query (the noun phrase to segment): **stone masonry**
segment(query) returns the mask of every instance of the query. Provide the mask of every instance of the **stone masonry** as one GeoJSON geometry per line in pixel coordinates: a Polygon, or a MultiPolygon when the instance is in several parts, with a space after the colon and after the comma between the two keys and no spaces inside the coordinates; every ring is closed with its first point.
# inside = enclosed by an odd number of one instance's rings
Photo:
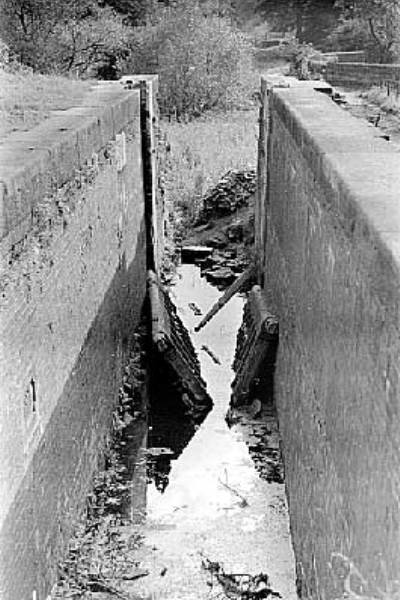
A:
{"type": "Polygon", "coordinates": [[[13,133],[4,141],[0,154],[1,217],[0,221],[2,274],[0,307],[1,371],[1,405],[0,571],[0,595],[3,600],[44,600],[56,576],[57,563],[80,510],[109,429],[111,416],[129,347],[130,334],[138,323],[145,292],[146,256],[139,90],[126,91],[119,82],[96,84],[80,106],[54,113],[49,120],[30,131],[13,133]]]}
{"type": "Polygon", "coordinates": [[[259,194],[259,214],[266,215],[266,233],[258,236],[265,257],[259,261],[270,310],[280,318],[280,337],[275,378],[275,394],[282,436],[292,533],[297,563],[299,588],[304,598],[331,600],[352,592],[354,598],[392,598],[399,587],[400,559],[400,430],[399,426],[400,358],[400,155],[390,143],[378,138],[375,129],[343,112],[328,96],[315,91],[308,85],[264,91],[267,125],[262,123],[267,165],[262,167],[264,185],[259,194]]]}

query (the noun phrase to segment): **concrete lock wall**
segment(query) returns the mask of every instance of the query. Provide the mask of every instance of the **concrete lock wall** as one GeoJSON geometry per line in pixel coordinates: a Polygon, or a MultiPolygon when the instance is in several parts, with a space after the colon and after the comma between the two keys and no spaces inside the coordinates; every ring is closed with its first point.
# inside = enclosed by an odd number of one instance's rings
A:
{"type": "Polygon", "coordinates": [[[138,322],[145,293],[146,247],[139,89],[127,90],[118,82],[95,85],[81,106],[54,113],[49,120],[30,131],[12,133],[1,148],[1,246],[2,268],[0,309],[1,367],[1,408],[0,585],[1,600],[44,600],[56,576],[57,563],[91,482],[91,478],[107,436],[130,344],[130,336],[138,322]]]}
{"type": "Polygon", "coordinates": [[[399,395],[400,329],[400,155],[389,143],[377,138],[378,132],[336,106],[328,96],[314,91],[309,85],[271,90],[264,129],[267,182],[259,192],[259,214],[266,216],[266,231],[257,237],[263,257],[259,264],[270,308],[280,319],[280,337],[275,376],[275,394],[283,442],[287,487],[299,586],[303,598],[324,599],[347,597],[393,598],[399,584],[400,562],[400,458],[399,395]]]}

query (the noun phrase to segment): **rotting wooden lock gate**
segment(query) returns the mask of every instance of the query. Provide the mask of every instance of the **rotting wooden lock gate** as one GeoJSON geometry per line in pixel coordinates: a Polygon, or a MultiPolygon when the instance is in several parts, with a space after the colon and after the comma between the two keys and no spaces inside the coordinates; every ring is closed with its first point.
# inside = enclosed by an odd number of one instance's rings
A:
{"type": "Polygon", "coordinates": [[[278,339],[278,319],[268,311],[265,298],[261,286],[255,285],[249,293],[249,297],[244,309],[243,321],[237,336],[237,345],[233,367],[236,375],[232,385],[232,396],[231,405],[236,406],[247,403],[258,394],[262,394],[263,399],[271,394],[272,383],[278,339]]]}
{"type": "Polygon", "coordinates": [[[206,390],[206,384],[201,376],[199,361],[188,332],[182,322],[173,303],[168,294],[159,281],[157,276],[153,271],[149,271],[147,278],[151,312],[151,333],[153,346],[174,371],[176,375],[182,382],[183,387],[188,393],[183,395],[183,400],[193,417],[201,416],[211,408],[213,403],[206,390]]]}
{"type": "MultiPolygon", "coordinates": [[[[251,289],[243,314],[243,321],[237,336],[237,346],[233,366],[236,375],[232,385],[232,405],[236,406],[250,402],[258,393],[265,399],[270,400],[278,337],[278,318],[268,311],[265,298],[261,287],[256,285],[251,289]]],[[[206,385],[200,374],[200,364],[188,333],[179,316],[173,303],[154,272],[148,271],[148,286],[151,309],[151,332],[153,346],[174,371],[188,393],[184,395],[184,402],[195,418],[212,408],[212,401],[206,390],[206,385]]],[[[205,325],[232,295],[228,289],[220,301],[208,313],[196,330],[205,325]]],[[[247,280],[248,275],[244,273],[234,285],[236,290],[240,283],[240,279],[247,280]]]]}

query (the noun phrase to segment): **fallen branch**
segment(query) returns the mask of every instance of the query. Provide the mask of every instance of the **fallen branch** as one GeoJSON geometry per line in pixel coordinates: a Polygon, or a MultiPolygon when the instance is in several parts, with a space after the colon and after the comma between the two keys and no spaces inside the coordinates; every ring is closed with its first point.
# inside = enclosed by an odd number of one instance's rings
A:
{"type": "Polygon", "coordinates": [[[221,365],[221,361],[219,359],[211,349],[207,346],[203,344],[201,348],[204,351],[209,355],[215,364],[221,365]]]}
{"type": "Polygon", "coordinates": [[[128,580],[132,581],[149,575],[149,571],[145,569],[137,569],[137,570],[129,574],[129,573],[122,575],[122,579],[124,580],[128,580]]]}
{"type": "Polygon", "coordinates": [[[236,490],[227,483],[223,482],[219,477],[218,479],[219,483],[227,489],[241,500],[240,505],[243,508],[249,506],[247,499],[243,496],[236,490]]]}
{"type": "Polygon", "coordinates": [[[205,316],[198,325],[194,329],[196,333],[201,330],[222,308],[232,297],[236,293],[253,277],[255,272],[255,268],[254,264],[251,264],[232,284],[210,309],[205,316]]]}
{"type": "Polygon", "coordinates": [[[191,301],[188,305],[189,307],[196,316],[198,316],[202,315],[202,311],[201,310],[196,303],[192,302],[191,301]]]}
{"type": "Polygon", "coordinates": [[[109,584],[104,580],[97,579],[99,580],[90,581],[87,583],[87,587],[90,591],[99,592],[105,592],[115,596],[123,600],[143,600],[139,596],[130,594],[128,595],[109,584]]]}
{"type": "Polygon", "coordinates": [[[281,595],[270,587],[268,574],[263,573],[252,575],[247,573],[243,574],[226,573],[220,562],[210,561],[210,560],[202,555],[202,567],[214,576],[223,589],[225,596],[232,600],[260,600],[274,597],[281,598],[281,595]]]}

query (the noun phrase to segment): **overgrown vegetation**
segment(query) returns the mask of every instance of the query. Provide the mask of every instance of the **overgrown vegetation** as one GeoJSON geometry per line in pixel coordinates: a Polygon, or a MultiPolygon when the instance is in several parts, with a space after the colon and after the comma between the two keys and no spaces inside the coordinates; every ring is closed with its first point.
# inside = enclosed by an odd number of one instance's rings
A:
{"type": "Polygon", "coordinates": [[[389,62],[394,62],[400,58],[400,0],[354,0],[350,3],[343,0],[337,0],[336,5],[340,15],[338,22],[330,37],[330,41],[334,47],[344,50],[364,49],[369,60],[382,63],[389,62]]]}
{"type": "Polygon", "coordinates": [[[133,42],[133,63],[126,67],[128,71],[133,69],[137,72],[158,72],[160,76],[160,108],[163,113],[179,116],[183,115],[198,116],[211,109],[238,107],[248,104],[255,85],[251,44],[226,16],[218,16],[207,6],[189,0],[173,8],[164,7],[155,12],[150,23],[134,31],[133,42]]]}
{"type": "Polygon", "coordinates": [[[250,68],[250,46],[243,32],[252,33],[253,38],[268,37],[272,31],[288,33],[301,44],[312,44],[320,50],[341,50],[366,49],[369,59],[381,62],[392,62],[400,56],[400,0],[241,0],[221,0],[217,3],[207,0],[83,0],[78,3],[74,0],[0,0],[1,21],[0,36],[20,62],[44,73],[72,73],[86,77],[116,78],[124,67],[134,73],[157,69],[165,77],[166,107],[187,112],[187,104],[199,105],[190,110],[202,113],[202,106],[222,105],[220,87],[226,84],[231,88],[223,102],[228,103],[238,92],[238,87],[250,68]],[[207,94],[199,93],[199,81],[206,81],[207,94]],[[173,94],[173,86],[179,89],[173,94]]]}
{"type": "Polygon", "coordinates": [[[284,32],[289,32],[297,39],[300,44],[305,43],[312,43],[317,46],[323,47],[327,37],[335,25],[337,14],[335,8],[335,0],[287,0],[283,3],[282,0],[257,0],[257,10],[260,15],[271,24],[271,28],[275,31],[284,32]]]}
{"type": "Polygon", "coordinates": [[[317,49],[325,51],[332,50],[340,50],[344,51],[362,49],[366,51],[367,59],[373,62],[394,62],[400,59],[400,0],[287,0],[283,2],[279,0],[245,0],[245,5],[255,5],[254,15],[259,15],[259,22],[267,21],[269,25],[269,30],[289,33],[301,43],[312,43],[317,49]]]}
{"type": "Polygon", "coordinates": [[[182,240],[197,218],[202,207],[202,197],[229,170],[244,170],[255,169],[256,163],[257,109],[246,111],[234,111],[226,113],[214,113],[192,121],[187,124],[163,121],[163,131],[168,140],[168,150],[161,175],[161,179],[164,190],[168,219],[165,260],[167,269],[175,251],[175,243],[182,240]]]}
{"type": "Polygon", "coordinates": [[[62,3],[50,3],[46,0],[14,0],[7,2],[0,0],[3,4],[3,17],[1,28],[5,51],[15,64],[20,63],[36,72],[113,79],[123,73],[144,73],[155,72],[160,75],[160,107],[163,112],[179,117],[196,117],[211,109],[239,107],[249,104],[255,81],[253,63],[252,46],[245,34],[238,29],[229,10],[230,2],[222,3],[217,11],[212,3],[192,0],[170,4],[151,2],[139,20],[139,3],[112,1],[113,7],[98,4],[95,0],[86,0],[78,5],[72,0],[62,3]]]}
{"type": "Polygon", "coordinates": [[[12,53],[21,63],[43,73],[54,73],[63,74],[72,72],[76,75],[94,76],[98,68],[125,56],[127,51],[127,44],[129,29],[124,25],[123,17],[107,6],[100,6],[96,0],[84,0],[78,3],[73,0],[65,0],[61,2],[51,2],[47,0],[0,0],[0,12],[2,16],[0,27],[0,35],[2,40],[9,48],[12,53]]]}
{"type": "Polygon", "coordinates": [[[384,112],[395,115],[400,115],[400,98],[394,94],[388,94],[386,90],[379,87],[373,87],[369,90],[361,93],[360,96],[368,101],[373,103],[380,107],[384,112]]]}
{"type": "Polygon", "coordinates": [[[211,116],[206,116],[187,124],[175,122],[163,122],[163,129],[168,140],[169,150],[163,177],[167,202],[175,202],[185,217],[190,223],[197,218],[200,207],[200,199],[211,186],[216,184],[223,174],[232,169],[254,169],[256,165],[257,135],[257,110],[253,109],[248,111],[235,111],[227,113],[215,113],[211,116]]]}

